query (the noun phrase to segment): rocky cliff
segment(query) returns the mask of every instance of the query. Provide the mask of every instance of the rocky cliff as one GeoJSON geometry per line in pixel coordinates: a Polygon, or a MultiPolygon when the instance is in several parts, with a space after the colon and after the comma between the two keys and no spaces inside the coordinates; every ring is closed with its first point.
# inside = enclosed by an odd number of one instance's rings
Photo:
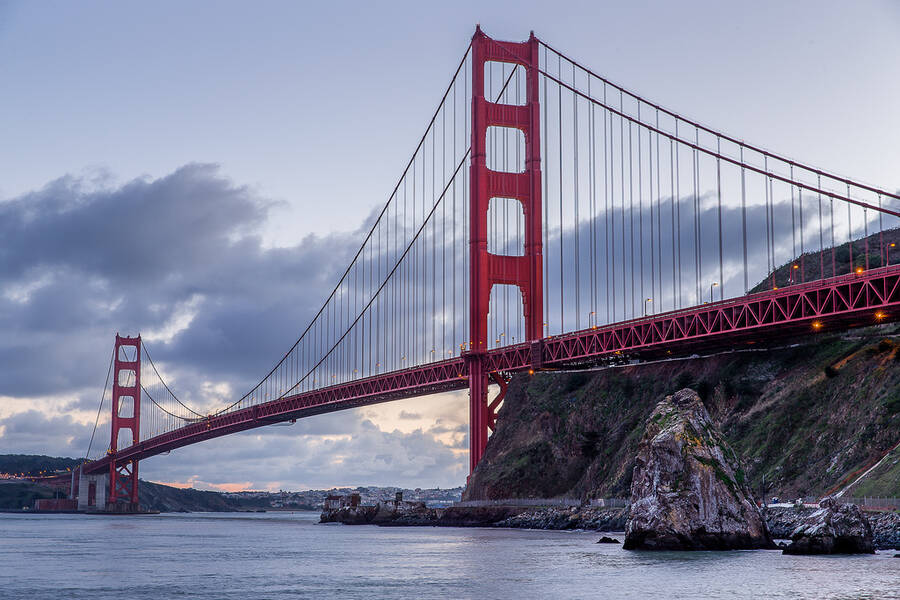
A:
{"type": "MultiPolygon", "coordinates": [[[[626,497],[629,492],[636,453],[644,424],[659,399],[687,386],[697,390],[727,441],[745,461],[747,482],[753,491],[786,498],[819,496],[880,456],[900,440],[900,345],[897,340],[898,325],[868,327],[843,334],[818,333],[787,347],[764,349],[751,346],[737,352],[575,372],[542,372],[514,377],[498,416],[498,428],[489,441],[485,455],[470,481],[463,499],[496,499],[520,497],[626,497]]],[[[899,496],[896,460],[886,465],[882,479],[867,482],[866,495],[899,496]]]]}

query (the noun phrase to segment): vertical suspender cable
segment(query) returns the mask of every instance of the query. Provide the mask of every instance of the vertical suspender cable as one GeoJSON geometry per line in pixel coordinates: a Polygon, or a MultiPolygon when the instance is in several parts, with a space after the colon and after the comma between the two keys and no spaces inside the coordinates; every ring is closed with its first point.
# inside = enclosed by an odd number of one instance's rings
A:
{"type": "MultiPolygon", "coordinates": [[[[746,171],[743,165],[743,145],[740,149],[741,167],[741,200],[742,222],[743,269],[744,275],[744,284],[743,293],[747,293],[749,289],[748,258],[747,224],[746,213],[746,171]]],[[[724,288],[722,294],[724,298],[724,288]]]]}
{"type": "Polygon", "coordinates": [[[805,256],[804,233],[803,201],[803,188],[798,186],[798,203],[800,227],[799,231],[800,245],[800,272],[801,282],[805,282],[805,256]]]}
{"type": "MultiPolygon", "coordinates": [[[[723,249],[722,220],[722,196],[721,173],[721,161],[718,157],[716,160],[717,178],[717,208],[718,230],[719,270],[719,278],[720,298],[724,299],[724,290],[723,249]]],[[[717,137],[717,153],[721,155],[721,138],[717,137]]],[[[711,293],[710,301],[712,302],[713,298],[711,293]]]]}
{"type": "MultiPolygon", "coordinates": [[[[627,318],[626,273],[626,261],[625,242],[626,238],[625,217],[625,173],[624,164],[625,160],[624,127],[624,117],[620,115],[620,177],[621,199],[621,226],[622,232],[621,245],[622,279],[622,296],[623,320],[627,318]]],[[[624,115],[623,106],[623,94],[620,89],[620,113],[624,115]]]]}
{"type": "MultiPolygon", "coordinates": [[[[823,227],[822,198],[821,191],[818,191],[818,198],[819,220],[819,238],[820,246],[819,244],[820,272],[820,279],[824,279],[824,248],[823,227]]],[[[817,187],[821,190],[821,176],[819,173],[818,178],[818,183],[817,187]]]]}
{"type": "MultiPolygon", "coordinates": [[[[649,168],[648,172],[649,184],[650,227],[650,250],[651,266],[650,273],[651,293],[650,297],[652,310],[653,303],[658,301],[656,293],[656,247],[657,249],[656,238],[657,231],[654,219],[655,213],[654,208],[653,185],[653,136],[652,131],[648,130],[648,156],[649,168]]],[[[646,306],[646,300],[642,298],[642,302],[643,300],[646,306]]]]}
{"type": "Polygon", "coordinates": [[[793,165],[790,166],[791,194],[791,216],[792,238],[792,251],[789,282],[794,283],[795,279],[794,266],[796,265],[797,255],[796,233],[795,210],[795,187],[793,183],[794,179],[793,174],[793,165]]]}
{"type": "MultiPolygon", "coordinates": [[[[573,104],[573,174],[574,178],[573,185],[573,192],[574,207],[573,211],[574,219],[574,269],[575,291],[575,324],[576,330],[580,330],[581,307],[580,302],[580,264],[579,260],[580,254],[579,231],[580,227],[579,216],[579,189],[578,166],[578,115],[577,94],[572,94],[573,104]]],[[[575,87],[575,64],[572,68],[573,87],[575,87]]]]}
{"type": "MultiPolygon", "coordinates": [[[[700,250],[700,214],[699,191],[699,157],[696,147],[700,145],[697,138],[694,148],[692,150],[692,168],[694,223],[694,254],[695,272],[696,304],[702,304],[702,285],[701,280],[702,272],[700,250]]],[[[695,127],[695,135],[698,139],[698,130],[695,127]]]]}
{"type": "MultiPolygon", "coordinates": [[[[676,189],[676,205],[676,217],[677,225],[675,229],[677,233],[678,259],[677,275],[678,283],[678,308],[683,307],[682,286],[682,261],[681,257],[682,253],[681,227],[680,212],[680,163],[679,159],[680,151],[680,146],[675,141],[675,163],[676,173],[675,177],[676,189]]],[[[676,119],[675,126],[677,140],[678,134],[678,122],[676,119]]]]}
{"type": "Polygon", "coordinates": [[[633,128],[632,123],[629,119],[628,126],[629,133],[628,146],[628,155],[629,167],[628,171],[629,191],[629,261],[630,265],[629,269],[629,273],[631,285],[631,316],[635,317],[635,276],[636,272],[635,267],[635,249],[634,190],[633,157],[633,128]]]}
{"type": "MultiPolygon", "coordinates": [[[[883,213],[879,210],[878,217],[879,221],[879,233],[880,255],[880,261],[879,266],[884,267],[884,252],[885,252],[883,236],[883,213]]],[[[880,210],[882,205],[882,201],[881,194],[878,194],[877,196],[878,206],[880,210]]]]}
{"type": "MultiPolygon", "coordinates": [[[[661,214],[662,207],[661,184],[660,147],[660,137],[658,133],[656,135],[656,176],[657,186],[656,193],[657,205],[657,227],[656,229],[658,238],[657,243],[657,252],[658,284],[660,296],[662,296],[663,292],[662,263],[662,239],[663,241],[661,214]]],[[[659,131],[659,110],[656,108],[656,127],[659,131]]],[[[654,298],[654,306],[658,306],[662,310],[661,297],[659,301],[654,298]]]]}
{"type": "MultiPolygon", "coordinates": [[[[638,271],[640,279],[640,286],[639,284],[640,295],[638,299],[638,316],[643,314],[645,306],[644,279],[644,259],[643,218],[642,153],[641,130],[639,125],[637,127],[637,151],[638,173],[638,211],[639,239],[638,237],[640,267],[638,271]]],[[[637,117],[638,123],[640,123],[640,102],[637,103],[637,117]]]]}
{"type": "MultiPolygon", "coordinates": [[[[595,143],[596,139],[595,120],[596,107],[594,103],[589,103],[590,142],[589,149],[590,174],[589,178],[590,218],[590,282],[590,316],[588,326],[596,326],[597,294],[597,285],[596,258],[598,241],[596,224],[597,214],[596,175],[595,169],[596,165],[596,152],[595,143]]],[[[588,75],[587,82],[587,92],[589,97],[593,97],[591,93],[591,82],[592,76],[588,75]]]]}
{"type": "MultiPolygon", "coordinates": [[[[852,215],[851,206],[852,206],[848,201],[847,205],[848,219],[848,246],[849,250],[850,272],[853,272],[854,268],[853,253],[852,228],[852,215]]],[[[847,197],[850,198],[850,187],[848,183],[847,188],[847,197]]]]}
{"type": "MultiPolygon", "coordinates": [[[[678,269],[676,265],[676,257],[678,253],[676,251],[676,206],[675,177],[675,172],[673,152],[674,144],[673,140],[669,138],[670,162],[669,167],[670,181],[670,208],[671,238],[672,251],[671,255],[672,263],[672,309],[675,310],[678,304],[678,291],[676,288],[676,284],[678,269]]],[[[678,224],[678,229],[680,232],[680,224],[678,224]]]]}
{"type": "MultiPolygon", "coordinates": [[[[564,267],[563,248],[564,244],[563,227],[563,159],[562,136],[562,84],[557,84],[558,92],[557,105],[558,117],[558,143],[559,159],[558,163],[559,191],[559,267],[560,291],[559,295],[560,301],[560,332],[565,332],[565,327],[564,316],[565,312],[564,299],[564,267]]],[[[558,57],[558,73],[560,80],[562,79],[561,72],[561,57],[558,57]]]]}

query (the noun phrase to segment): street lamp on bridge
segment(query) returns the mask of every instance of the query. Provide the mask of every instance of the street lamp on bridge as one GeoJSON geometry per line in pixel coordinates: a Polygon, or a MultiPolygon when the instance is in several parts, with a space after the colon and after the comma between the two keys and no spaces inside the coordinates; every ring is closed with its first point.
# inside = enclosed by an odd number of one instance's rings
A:
{"type": "Polygon", "coordinates": [[[710,303],[714,302],[713,301],[713,290],[714,288],[719,286],[719,282],[712,282],[710,286],[710,303]]]}

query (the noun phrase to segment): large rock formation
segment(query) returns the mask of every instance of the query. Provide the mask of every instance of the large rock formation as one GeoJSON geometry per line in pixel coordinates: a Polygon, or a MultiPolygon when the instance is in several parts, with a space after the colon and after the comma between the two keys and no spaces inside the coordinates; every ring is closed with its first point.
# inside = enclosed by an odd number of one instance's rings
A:
{"type": "Polygon", "coordinates": [[[720,434],[697,393],[689,389],[683,389],[659,403],[651,414],[638,449],[631,487],[631,512],[623,548],[629,549],[678,550],[718,550],[775,547],[758,508],[752,500],[736,455],[720,434]]]}
{"type": "Polygon", "coordinates": [[[784,549],[784,554],[837,554],[874,553],[873,529],[858,506],[851,504],[839,504],[832,498],[826,498],[819,503],[820,509],[809,515],[791,535],[792,543],[784,549]]]}

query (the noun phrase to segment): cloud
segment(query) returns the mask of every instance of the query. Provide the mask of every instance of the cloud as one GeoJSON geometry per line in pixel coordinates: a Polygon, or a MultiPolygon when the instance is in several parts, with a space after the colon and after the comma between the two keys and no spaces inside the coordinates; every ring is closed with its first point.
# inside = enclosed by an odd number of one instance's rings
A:
{"type": "Polygon", "coordinates": [[[462,449],[443,443],[432,434],[421,430],[405,433],[398,430],[386,430],[369,420],[361,409],[301,419],[292,427],[273,426],[229,436],[176,450],[169,455],[150,458],[142,464],[143,477],[178,482],[201,481],[215,489],[236,482],[250,482],[249,489],[298,489],[367,484],[371,485],[388,484],[416,487],[423,484],[450,487],[461,484],[466,474],[466,456],[462,449]]]}
{"type": "Polygon", "coordinates": [[[0,343],[0,395],[32,396],[98,386],[110,354],[114,333],[148,332],[158,355],[185,386],[185,392],[200,397],[198,384],[193,391],[190,384],[201,372],[205,379],[225,380],[239,389],[248,386],[294,341],[295,331],[308,321],[358,242],[357,233],[305,237],[294,248],[266,249],[258,232],[274,204],[256,196],[250,188],[234,185],[212,165],[193,164],[158,179],[138,179],[116,187],[66,176],[39,190],[0,204],[0,330],[5,331],[0,343]]]}
{"type": "MultiPolygon", "coordinates": [[[[87,448],[116,331],[126,335],[143,331],[154,360],[182,399],[201,410],[221,405],[250,387],[286,350],[319,307],[359,245],[363,230],[303,237],[291,248],[268,248],[259,231],[278,206],[224,177],[215,165],[191,164],[159,179],[141,178],[116,185],[110,176],[62,177],[41,189],[0,204],[0,332],[0,394],[9,410],[0,412],[0,451],[82,456],[87,448]]],[[[418,399],[303,419],[290,427],[275,426],[214,440],[145,461],[141,476],[169,482],[202,482],[211,487],[252,483],[252,487],[322,487],[339,484],[458,485],[465,477],[464,435],[453,430],[466,420],[465,401],[449,403],[418,399]]],[[[102,414],[94,445],[101,453],[108,444],[108,407],[102,414]]]]}
{"type": "MultiPolygon", "coordinates": [[[[77,423],[70,415],[48,416],[37,410],[28,410],[0,419],[0,453],[44,454],[53,456],[82,457],[87,450],[94,424],[77,423]]],[[[106,445],[105,441],[100,443],[106,445]]]]}

